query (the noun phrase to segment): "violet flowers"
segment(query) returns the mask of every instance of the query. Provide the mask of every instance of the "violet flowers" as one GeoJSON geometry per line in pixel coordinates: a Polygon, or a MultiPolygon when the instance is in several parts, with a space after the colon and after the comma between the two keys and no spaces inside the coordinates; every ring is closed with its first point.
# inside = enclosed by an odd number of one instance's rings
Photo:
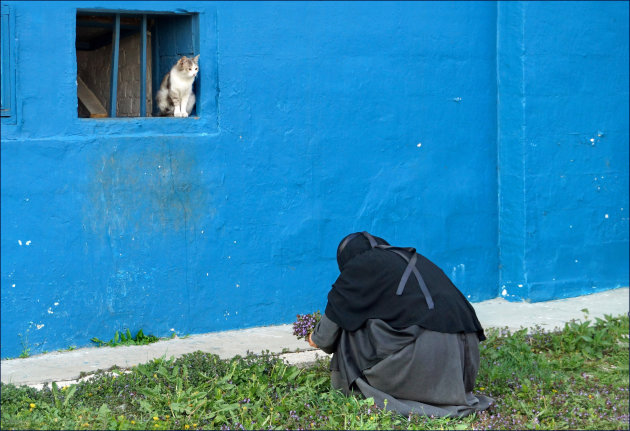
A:
{"type": "Polygon", "coordinates": [[[293,334],[299,339],[303,339],[308,341],[308,337],[313,331],[315,327],[322,317],[320,312],[319,311],[309,314],[298,314],[296,322],[293,323],[293,334]]]}

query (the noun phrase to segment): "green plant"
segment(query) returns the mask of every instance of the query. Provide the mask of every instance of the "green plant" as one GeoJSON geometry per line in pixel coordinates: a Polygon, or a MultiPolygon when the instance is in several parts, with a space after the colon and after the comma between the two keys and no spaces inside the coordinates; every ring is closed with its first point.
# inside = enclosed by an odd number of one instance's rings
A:
{"type": "Polygon", "coordinates": [[[121,345],[144,345],[158,341],[159,341],[159,338],[152,335],[144,335],[142,328],[138,332],[135,337],[132,337],[131,332],[128,328],[124,333],[117,331],[116,332],[112,340],[105,342],[95,337],[92,338],[91,341],[97,344],[98,348],[99,347],[106,345],[113,347],[121,345]]]}
{"type": "Polygon", "coordinates": [[[19,358],[26,358],[30,356],[30,348],[28,344],[28,329],[27,332],[24,336],[20,333],[17,335],[19,336],[22,347],[22,351],[20,355],[19,354],[19,358]]]}

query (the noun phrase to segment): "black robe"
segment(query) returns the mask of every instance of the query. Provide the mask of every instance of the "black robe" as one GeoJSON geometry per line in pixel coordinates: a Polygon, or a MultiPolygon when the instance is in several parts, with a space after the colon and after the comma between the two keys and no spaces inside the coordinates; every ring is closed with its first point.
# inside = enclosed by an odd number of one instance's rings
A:
{"type": "Polygon", "coordinates": [[[472,392],[479,365],[478,342],[486,338],[472,306],[438,267],[413,249],[392,247],[381,238],[362,232],[347,236],[338,247],[337,258],[341,274],[330,291],[325,313],[312,335],[312,341],[327,353],[334,353],[331,363],[332,385],[347,394],[357,389],[367,397],[373,397],[378,406],[384,407],[387,398],[387,408],[403,414],[416,413],[437,417],[448,416],[461,416],[486,409],[493,400],[483,396],[474,396],[472,392]]]}
{"type": "Polygon", "coordinates": [[[364,232],[350,235],[343,240],[338,248],[337,257],[340,273],[328,295],[328,302],[325,311],[329,318],[345,330],[353,331],[359,328],[370,318],[382,319],[395,329],[402,329],[414,324],[433,331],[447,333],[476,332],[480,340],[486,339],[482,327],[471,304],[437,265],[411,248],[392,247],[384,240],[364,232]]]}

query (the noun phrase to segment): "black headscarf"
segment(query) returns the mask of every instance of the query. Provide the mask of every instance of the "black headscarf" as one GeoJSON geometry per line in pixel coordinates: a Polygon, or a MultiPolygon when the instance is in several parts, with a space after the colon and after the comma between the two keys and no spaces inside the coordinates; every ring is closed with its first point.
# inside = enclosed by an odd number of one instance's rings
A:
{"type": "Polygon", "coordinates": [[[357,331],[368,319],[375,318],[383,320],[395,329],[403,329],[415,325],[437,332],[448,333],[476,332],[480,340],[485,340],[485,335],[472,306],[440,268],[412,248],[393,247],[381,238],[373,236],[366,232],[350,234],[342,240],[337,250],[337,258],[340,274],[328,295],[328,303],[324,314],[342,328],[349,331],[357,331]]]}

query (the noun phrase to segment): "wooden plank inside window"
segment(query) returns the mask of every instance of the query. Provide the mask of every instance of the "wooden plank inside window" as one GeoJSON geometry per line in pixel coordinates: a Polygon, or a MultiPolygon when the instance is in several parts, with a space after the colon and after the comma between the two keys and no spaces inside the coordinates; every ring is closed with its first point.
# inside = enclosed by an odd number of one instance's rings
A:
{"type": "Polygon", "coordinates": [[[96,95],[89,88],[81,78],[77,76],[77,92],[78,98],[85,107],[89,112],[91,118],[100,118],[108,116],[107,111],[103,106],[96,95]]]}

